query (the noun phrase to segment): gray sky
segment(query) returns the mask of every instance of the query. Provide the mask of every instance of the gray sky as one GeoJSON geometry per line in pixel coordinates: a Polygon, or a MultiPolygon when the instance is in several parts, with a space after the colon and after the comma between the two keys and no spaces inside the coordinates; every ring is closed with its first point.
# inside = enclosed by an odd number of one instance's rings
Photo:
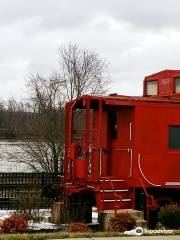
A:
{"type": "Polygon", "coordinates": [[[3,99],[13,96],[20,98],[26,96],[25,85],[25,79],[29,74],[38,72],[43,74],[47,74],[58,68],[58,61],[57,50],[59,45],[70,42],[77,43],[82,47],[90,48],[95,50],[110,63],[108,70],[108,76],[113,82],[110,92],[116,92],[120,94],[135,95],[142,95],[142,83],[144,76],[165,69],[180,69],[180,13],[179,15],[180,4],[180,0],[74,0],[0,0],[0,98],[3,99]]]}

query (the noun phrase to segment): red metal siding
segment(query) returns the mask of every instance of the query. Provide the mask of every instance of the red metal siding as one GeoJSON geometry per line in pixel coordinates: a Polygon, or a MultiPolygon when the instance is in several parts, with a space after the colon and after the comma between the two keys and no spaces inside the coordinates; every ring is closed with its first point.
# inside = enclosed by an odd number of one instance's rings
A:
{"type": "MultiPolygon", "coordinates": [[[[165,182],[170,181],[177,181],[179,178],[180,154],[180,150],[178,151],[168,149],[168,126],[173,125],[180,125],[180,107],[171,105],[165,107],[160,104],[156,104],[153,106],[148,106],[148,108],[146,104],[143,106],[136,108],[135,131],[135,136],[136,158],[134,161],[137,161],[137,154],[139,153],[141,156],[141,166],[144,174],[150,182],[164,185],[165,182]]],[[[136,175],[141,175],[139,169],[138,164],[136,164],[136,175]]]]}
{"type": "Polygon", "coordinates": [[[117,112],[117,136],[115,139],[111,139],[110,146],[109,146],[111,154],[108,160],[110,164],[109,165],[110,174],[109,175],[117,176],[122,178],[130,176],[131,160],[131,151],[133,147],[133,142],[131,138],[130,140],[130,125],[133,121],[133,115],[134,111],[133,108],[127,107],[123,108],[120,108],[117,112]]]}

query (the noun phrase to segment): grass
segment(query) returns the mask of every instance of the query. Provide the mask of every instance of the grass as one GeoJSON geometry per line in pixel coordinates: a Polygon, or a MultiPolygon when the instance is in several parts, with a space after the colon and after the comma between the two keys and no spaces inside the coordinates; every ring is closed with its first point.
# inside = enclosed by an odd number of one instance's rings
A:
{"type": "MultiPolygon", "coordinates": [[[[123,233],[115,232],[96,232],[78,233],[60,232],[56,232],[54,233],[36,233],[18,234],[1,234],[0,236],[0,240],[44,240],[53,239],[72,238],[80,238],[84,237],[88,238],[97,237],[121,237],[125,235],[123,233]]],[[[180,230],[177,230],[173,232],[173,235],[180,235],[180,230]]],[[[153,235],[155,234],[151,234],[151,236],[153,235]]],[[[157,235],[156,233],[155,235],[157,235]]]]}
{"type": "Polygon", "coordinates": [[[80,238],[84,237],[88,238],[97,237],[117,237],[124,236],[124,234],[123,233],[113,232],[96,232],[78,233],[61,232],[57,232],[55,233],[43,233],[17,234],[1,234],[0,236],[0,240],[44,240],[53,239],[72,238],[80,238]]]}

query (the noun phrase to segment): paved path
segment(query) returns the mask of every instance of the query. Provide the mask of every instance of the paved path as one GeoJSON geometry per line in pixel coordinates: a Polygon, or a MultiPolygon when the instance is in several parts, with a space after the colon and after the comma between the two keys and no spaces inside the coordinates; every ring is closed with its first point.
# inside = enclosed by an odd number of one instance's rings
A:
{"type": "MultiPolygon", "coordinates": [[[[170,236],[163,235],[161,236],[138,236],[122,237],[100,237],[84,238],[65,238],[64,240],[76,240],[74,239],[83,240],[109,240],[107,239],[116,240],[180,240],[180,235],[176,235],[170,236]]],[[[52,239],[54,240],[62,240],[64,239],[52,239]]],[[[51,240],[51,239],[47,239],[50,240],[51,240]]]]}

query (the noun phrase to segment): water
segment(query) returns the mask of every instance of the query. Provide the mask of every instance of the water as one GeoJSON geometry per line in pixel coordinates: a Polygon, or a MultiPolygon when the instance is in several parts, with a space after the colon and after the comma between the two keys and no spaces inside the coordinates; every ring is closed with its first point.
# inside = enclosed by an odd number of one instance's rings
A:
{"type": "Polygon", "coordinates": [[[23,160],[23,154],[21,148],[18,146],[24,143],[23,142],[19,142],[13,141],[15,142],[9,141],[0,141],[0,172],[33,172],[33,170],[26,164],[22,162],[23,160]]]}

